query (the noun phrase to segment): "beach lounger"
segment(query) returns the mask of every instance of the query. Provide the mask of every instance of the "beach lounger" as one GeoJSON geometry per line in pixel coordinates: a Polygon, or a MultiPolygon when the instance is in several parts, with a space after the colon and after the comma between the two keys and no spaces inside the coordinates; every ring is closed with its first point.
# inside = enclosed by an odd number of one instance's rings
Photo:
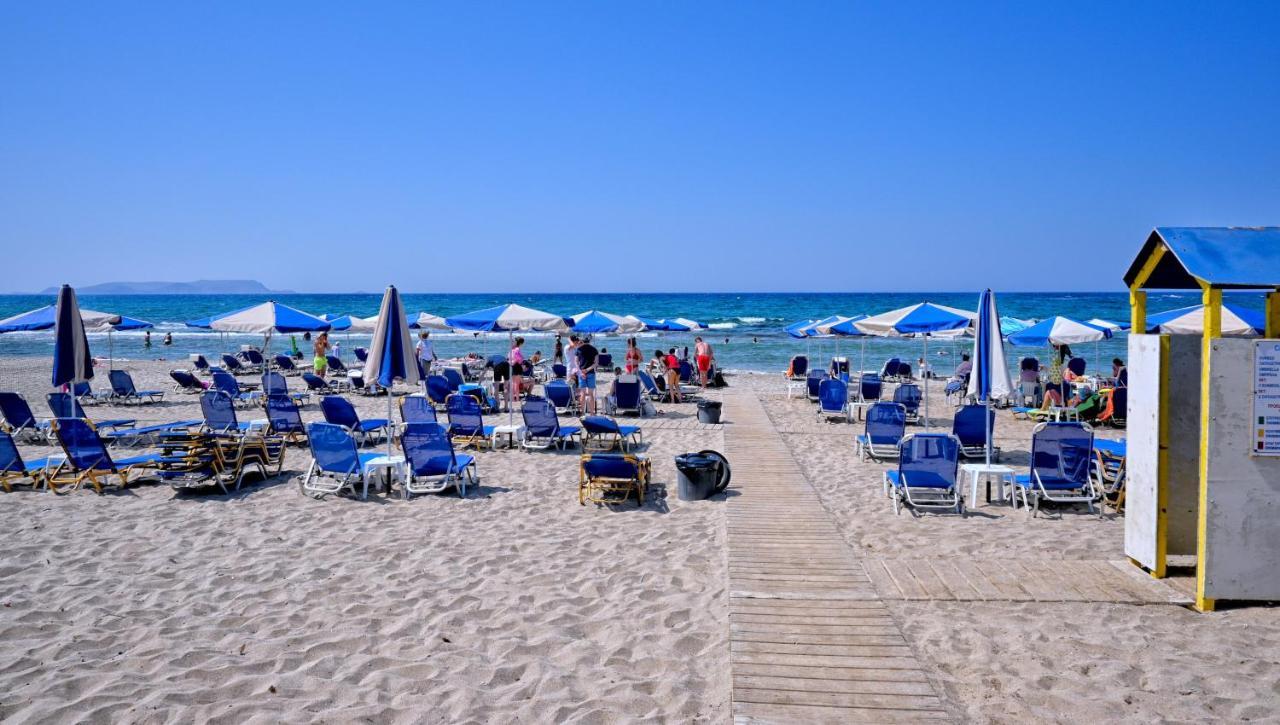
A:
{"type": "Polygon", "coordinates": [[[584,433],[583,448],[593,447],[597,450],[611,450],[616,447],[620,448],[624,452],[629,451],[631,446],[640,444],[642,440],[642,432],[640,426],[622,426],[612,419],[605,416],[591,415],[584,417],[580,420],[584,433]]]}
{"type": "Polygon", "coordinates": [[[267,394],[266,399],[266,411],[271,433],[283,438],[286,443],[298,443],[305,442],[306,429],[301,418],[295,399],[287,395],[275,394],[267,394]]]}
{"type": "Polygon", "coordinates": [[[155,470],[161,457],[157,454],[148,454],[115,460],[111,457],[105,442],[92,422],[82,417],[69,418],[59,417],[51,421],[51,434],[57,439],[65,454],[65,460],[50,471],[43,480],[55,494],[61,485],[70,485],[73,490],[79,488],[87,481],[101,494],[103,485],[111,483],[113,478],[120,489],[126,487],[134,474],[155,470]]]}
{"type": "Polygon", "coordinates": [[[491,396],[486,391],[481,385],[473,383],[463,383],[455,394],[459,394],[471,397],[480,405],[482,412],[487,413],[493,413],[498,411],[498,400],[491,396]]]}
{"type": "Polygon", "coordinates": [[[613,366],[613,358],[611,353],[600,352],[597,357],[597,369],[602,372],[612,372],[613,366]]]}
{"type": "Polygon", "coordinates": [[[376,441],[380,436],[384,437],[391,434],[391,421],[381,418],[361,420],[354,406],[345,398],[335,395],[321,397],[321,406],[326,422],[343,427],[348,430],[359,444],[366,445],[376,441]]]}
{"type": "Polygon", "coordinates": [[[485,425],[483,421],[483,411],[480,402],[477,398],[460,391],[449,396],[446,407],[449,424],[448,430],[451,437],[461,440],[463,445],[492,445],[495,426],[485,425]]]}
{"type": "Polygon", "coordinates": [[[891,358],[884,363],[880,375],[885,381],[890,382],[897,381],[901,364],[900,358],[891,358]]]}
{"type": "Polygon", "coordinates": [[[1085,503],[1091,513],[1101,494],[1094,484],[1090,471],[1094,446],[1092,430],[1086,424],[1075,422],[1038,423],[1033,432],[1030,469],[1028,474],[1015,476],[1015,506],[1017,501],[1017,494],[1021,494],[1022,502],[1032,517],[1037,515],[1042,500],[1058,503],[1085,503]]]}
{"type": "Polygon", "coordinates": [[[451,392],[457,392],[466,382],[459,371],[452,368],[445,368],[440,372],[445,378],[449,385],[451,392]]]}
{"type": "Polygon", "coordinates": [[[342,360],[336,355],[329,354],[325,356],[329,374],[339,377],[345,377],[348,370],[342,360]]]}
{"type": "Polygon", "coordinates": [[[918,509],[954,509],[957,514],[964,514],[963,497],[957,483],[960,443],[954,436],[940,433],[919,433],[906,436],[901,442],[898,469],[884,472],[884,492],[892,497],[894,512],[899,513],[903,505],[918,509]]]}
{"type": "Polygon", "coordinates": [[[475,485],[478,480],[477,463],[473,456],[455,452],[449,433],[444,426],[433,422],[412,422],[406,423],[401,434],[401,445],[405,458],[408,477],[404,486],[404,495],[406,499],[413,494],[442,492],[452,487],[456,489],[460,497],[466,497],[467,484],[475,485]]]}
{"type": "Polygon", "coordinates": [[[203,372],[207,373],[210,369],[210,366],[206,358],[200,354],[189,355],[189,360],[192,364],[193,368],[198,372],[203,372]]]}
{"type": "Polygon", "coordinates": [[[1127,387],[1117,387],[1112,389],[1104,413],[1098,417],[1097,422],[1108,424],[1116,428],[1123,428],[1127,426],[1127,387]]]}
{"type": "Polygon", "coordinates": [[[224,495],[239,489],[246,477],[255,471],[263,480],[279,474],[283,461],[284,442],[279,436],[258,434],[243,436],[232,436],[204,431],[187,431],[164,434],[160,442],[160,457],[156,474],[176,491],[201,489],[216,485],[224,495]]]}
{"type": "MultiPolygon", "coordinates": [[[[220,357],[223,364],[221,369],[230,374],[235,375],[244,375],[255,371],[250,370],[248,366],[236,357],[230,354],[222,354],[220,357]]],[[[210,368],[211,372],[216,368],[210,368]]]]}
{"type": "Polygon", "coordinates": [[[265,366],[266,362],[264,357],[260,351],[254,348],[249,348],[239,352],[239,358],[244,361],[251,370],[255,372],[261,371],[265,366]]]}
{"type": "Polygon", "coordinates": [[[278,354],[273,357],[273,361],[276,368],[282,375],[296,375],[301,372],[291,357],[283,354],[278,354]]]}
{"type": "Polygon", "coordinates": [[[906,419],[908,423],[919,423],[919,412],[922,399],[922,392],[919,386],[913,383],[901,383],[894,392],[893,402],[901,404],[906,412],[906,419]]]}
{"type": "Polygon", "coordinates": [[[295,401],[299,406],[305,405],[309,399],[309,393],[303,392],[291,393],[288,389],[287,381],[283,375],[274,371],[269,371],[262,374],[262,390],[265,395],[284,395],[289,397],[295,401]]]}
{"type": "Polygon", "coordinates": [[[0,484],[6,492],[11,492],[13,485],[29,485],[36,487],[43,484],[46,471],[60,461],[49,458],[42,458],[30,461],[24,461],[14,439],[9,432],[0,431],[0,484]]]}
{"type": "Polygon", "coordinates": [[[806,393],[807,397],[810,401],[817,402],[820,398],[820,384],[827,377],[824,371],[814,369],[809,371],[806,380],[806,393]]]}
{"type": "Polygon", "coordinates": [[[837,417],[842,418],[849,423],[852,419],[851,410],[848,399],[848,387],[846,383],[838,378],[829,378],[821,381],[819,388],[819,395],[817,415],[819,421],[837,417]]]}
{"type": "Polygon", "coordinates": [[[556,379],[543,384],[545,397],[554,407],[556,414],[573,414],[577,408],[577,403],[571,387],[564,380],[556,379]]]}
{"type": "Polygon", "coordinates": [[[796,355],[791,358],[788,369],[787,374],[788,379],[795,380],[801,380],[806,377],[808,370],[808,358],[804,355],[796,355]]]}
{"type": "Polygon", "coordinates": [[[829,367],[829,376],[839,378],[847,382],[850,370],[849,362],[847,357],[839,356],[832,358],[829,367]]]}
{"type": "Polygon", "coordinates": [[[402,397],[399,401],[399,407],[403,423],[438,423],[436,411],[430,399],[425,396],[416,394],[402,397]]]}
{"type": "Polygon", "coordinates": [[[214,369],[210,372],[213,388],[226,394],[237,405],[248,407],[258,403],[261,396],[259,392],[243,390],[239,382],[230,374],[221,370],[214,369]]]}
{"type": "Polygon", "coordinates": [[[1106,505],[1111,505],[1118,514],[1124,509],[1127,450],[1126,440],[1111,440],[1095,438],[1093,444],[1093,463],[1091,472],[1094,478],[1095,485],[1102,495],[1100,505],[1105,513],[1106,505]]]}
{"type": "Polygon", "coordinates": [[[439,408],[443,409],[446,405],[448,398],[454,391],[450,385],[448,379],[442,375],[431,375],[426,378],[426,394],[428,399],[431,404],[439,408]]]}
{"type": "Polygon", "coordinates": [[[659,387],[654,377],[643,371],[637,371],[636,375],[642,386],[645,394],[651,401],[660,401],[665,395],[665,391],[659,387]]]}
{"type": "Polygon", "coordinates": [[[36,419],[28,403],[21,394],[14,392],[0,392],[0,413],[3,417],[4,429],[13,436],[16,440],[28,442],[49,442],[48,432],[50,423],[46,420],[36,419]]]}
{"type": "Polygon", "coordinates": [[[678,366],[678,377],[681,384],[684,385],[690,384],[694,379],[694,369],[688,360],[680,359],[678,366]]]}
{"type": "Polygon", "coordinates": [[[203,418],[203,427],[206,431],[218,433],[231,434],[247,432],[251,427],[250,423],[239,423],[235,412],[234,401],[227,393],[217,390],[209,390],[201,395],[200,401],[203,418]]]}
{"type": "MultiPolygon", "coordinates": [[[[967,405],[958,409],[954,417],[952,434],[960,441],[961,455],[967,458],[985,459],[987,438],[989,434],[994,442],[994,433],[995,411],[980,405],[967,405]],[[984,431],[984,418],[987,425],[984,431]]],[[[992,446],[992,462],[999,461],[1000,448],[992,446]]]]}
{"type": "Polygon", "coordinates": [[[313,373],[304,371],[301,376],[302,379],[307,386],[308,392],[322,394],[331,394],[339,392],[339,388],[332,385],[325,379],[318,376],[313,373]]]}
{"type": "Polygon", "coordinates": [[[880,375],[873,373],[866,373],[861,376],[858,389],[860,402],[872,402],[879,401],[883,390],[883,385],[880,375]]]}
{"type": "Polygon", "coordinates": [[[535,449],[543,450],[554,446],[562,450],[568,444],[574,444],[581,431],[580,426],[561,426],[554,405],[545,398],[529,395],[522,407],[522,416],[525,428],[525,433],[520,445],[527,451],[535,449]]]}
{"type": "Polygon", "coordinates": [[[633,374],[621,374],[615,381],[613,387],[614,392],[613,401],[613,414],[617,415],[630,414],[640,416],[642,412],[641,384],[638,377],[633,374]]]}
{"type": "Polygon", "coordinates": [[[169,370],[169,375],[173,379],[175,392],[191,394],[204,393],[205,387],[191,372],[180,369],[169,370]]]}
{"type": "Polygon", "coordinates": [[[119,370],[111,370],[108,374],[113,393],[113,400],[123,403],[149,403],[160,402],[163,398],[165,392],[156,390],[148,390],[140,391],[136,389],[133,379],[127,371],[119,370]]]}
{"type": "MultiPolygon", "coordinates": [[[[89,419],[82,407],[79,400],[65,393],[56,392],[47,394],[46,398],[48,406],[54,418],[78,418],[89,419]]],[[[94,421],[93,424],[97,430],[115,432],[121,429],[134,427],[137,421],[133,419],[111,419],[100,421],[94,421]]]]}
{"type": "Polygon", "coordinates": [[[87,405],[96,404],[111,400],[114,396],[114,392],[107,392],[101,393],[93,391],[89,382],[83,381],[74,384],[74,393],[77,401],[82,404],[87,405]]]}
{"type": "Polygon", "coordinates": [[[360,452],[354,439],[346,428],[335,424],[315,422],[307,425],[307,438],[312,458],[301,484],[303,494],[319,496],[350,490],[354,495],[354,485],[359,482],[364,483],[364,491],[367,492],[367,472],[370,461],[386,456],[384,452],[360,452]]]}
{"type": "Polygon", "coordinates": [[[356,358],[359,362],[363,363],[367,362],[368,352],[366,348],[361,347],[357,347],[353,349],[353,351],[356,358]]]}
{"type": "Polygon", "coordinates": [[[580,458],[579,501],[581,505],[591,502],[599,504],[623,504],[634,492],[638,507],[643,506],[650,474],[650,462],[645,458],[628,454],[598,453],[587,453],[580,458]]]}
{"type": "Polygon", "coordinates": [[[558,380],[562,380],[567,378],[567,368],[564,364],[558,363],[553,363],[551,367],[553,377],[558,380]]]}
{"type": "Polygon", "coordinates": [[[888,402],[877,402],[867,409],[864,434],[856,437],[856,451],[861,461],[869,457],[877,461],[883,458],[897,458],[899,454],[899,445],[905,435],[906,415],[905,409],[901,404],[888,402]]]}

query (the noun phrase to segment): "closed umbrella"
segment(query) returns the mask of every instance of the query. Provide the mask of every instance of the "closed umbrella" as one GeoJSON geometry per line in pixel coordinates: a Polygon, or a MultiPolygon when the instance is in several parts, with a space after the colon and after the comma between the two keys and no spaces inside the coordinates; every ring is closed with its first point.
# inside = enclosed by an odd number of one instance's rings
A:
{"type": "Polygon", "coordinates": [[[76,384],[93,379],[93,370],[90,350],[75,291],[68,285],[64,284],[59,291],[54,318],[55,324],[54,356],[51,381],[54,388],[66,385],[73,397],[76,384]]]}
{"type": "MultiPolygon", "coordinates": [[[[971,329],[977,314],[928,302],[924,302],[862,319],[853,324],[865,334],[881,336],[902,337],[920,336],[923,344],[923,361],[928,362],[928,340],[930,336],[953,337],[963,335],[971,329]]],[[[923,401],[925,430],[929,427],[929,381],[925,377],[923,401]]]]}
{"type": "MultiPolygon", "coordinates": [[[[421,379],[410,336],[409,326],[398,291],[394,286],[388,286],[384,294],[371,345],[364,369],[365,380],[383,387],[387,394],[387,419],[392,421],[392,388],[396,379],[411,385],[417,384],[421,379]]],[[[391,436],[387,435],[387,456],[391,457],[391,436]]]]}
{"type": "Polygon", "coordinates": [[[991,398],[1005,398],[1012,394],[1012,384],[1005,356],[995,295],[989,288],[981,294],[972,359],[973,367],[970,376],[967,394],[976,397],[985,408],[986,465],[990,465],[993,448],[991,425],[991,398]]]}

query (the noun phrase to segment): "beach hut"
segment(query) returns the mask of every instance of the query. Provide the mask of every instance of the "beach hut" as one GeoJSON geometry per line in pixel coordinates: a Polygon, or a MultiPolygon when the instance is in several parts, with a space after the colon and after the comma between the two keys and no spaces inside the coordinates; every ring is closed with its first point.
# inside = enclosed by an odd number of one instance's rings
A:
{"type": "Polygon", "coordinates": [[[1280,227],[1242,228],[1196,228],[1160,227],[1151,232],[1123,278],[1130,291],[1132,333],[1129,338],[1129,409],[1126,451],[1125,548],[1128,558],[1157,577],[1165,576],[1169,555],[1196,556],[1196,608],[1211,611],[1217,600],[1280,600],[1280,517],[1275,516],[1280,475],[1280,339],[1280,270],[1280,227]],[[1198,290],[1202,297],[1201,335],[1152,334],[1146,307],[1148,290],[1198,290]],[[1253,290],[1266,293],[1262,338],[1223,336],[1224,290],[1253,290]]]}

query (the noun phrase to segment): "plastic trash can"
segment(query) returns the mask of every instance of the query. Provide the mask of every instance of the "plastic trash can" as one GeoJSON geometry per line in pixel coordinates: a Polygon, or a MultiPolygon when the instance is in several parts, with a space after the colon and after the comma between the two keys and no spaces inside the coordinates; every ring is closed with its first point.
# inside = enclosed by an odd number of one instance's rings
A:
{"type": "Polygon", "coordinates": [[[678,496],[680,500],[691,501],[703,500],[725,489],[728,485],[731,476],[727,458],[715,451],[708,450],[697,453],[689,453],[674,457],[678,473],[678,496]]]}
{"type": "Polygon", "coordinates": [[[705,424],[716,424],[720,422],[722,402],[705,400],[697,403],[699,422],[705,424]]]}

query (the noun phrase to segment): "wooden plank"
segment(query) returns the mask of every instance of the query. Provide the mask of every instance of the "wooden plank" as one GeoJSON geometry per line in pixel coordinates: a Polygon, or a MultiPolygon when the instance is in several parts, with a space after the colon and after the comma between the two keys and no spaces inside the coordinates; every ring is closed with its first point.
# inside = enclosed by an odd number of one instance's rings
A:
{"type": "Polygon", "coordinates": [[[945,721],[952,718],[943,710],[913,710],[907,711],[878,708],[833,708],[821,705],[764,703],[739,701],[735,695],[733,706],[734,725],[753,725],[757,723],[799,723],[814,724],[837,723],[914,723],[924,721],[945,721]]]}
{"type": "Polygon", "coordinates": [[[929,696],[889,694],[855,694],[832,692],[775,690],[748,688],[734,687],[735,696],[743,701],[782,704],[815,704],[847,708],[874,708],[909,711],[926,710],[937,710],[941,708],[941,702],[936,695],[929,696]]]}
{"type": "Polygon", "coordinates": [[[897,588],[902,594],[902,599],[913,600],[928,599],[928,594],[920,585],[915,578],[902,564],[902,560],[884,560],[883,564],[888,574],[894,582],[897,588]]]}
{"type": "Polygon", "coordinates": [[[817,634],[739,631],[733,633],[731,644],[742,643],[821,644],[863,645],[874,646],[878,645],[889,646],[906,644],[905,638],[899,634],[817,634]]]}
{"type": "Polygon", "coordinates": [[[923,670],[898,670],[854,669],[831,667],[801,667],[781,665],[760,665],[743,663],[735,667],[735,674],[780,677],[801,678],[819,680],[829,679],[848,680],[859,680],[865,682],[902,682],[929,683],[928,676],[923,670]]]}
{"type": "Polygon", "coordinates": [[[731,652],[744,652],[805,655],[858,657],[912,657],[912,651],[906,643],[894,645],[866,645],[754,642],[744,642],[736,641],[731,643],[731,652]]]}
{"type": "Polygon", "coordinates": [[[989,562],[972,562],[975,568],[983,574],[1000,599],[1006,599],[1016,601],[1032,600],[1032,596],[1018,584],[1017,580],[1008,574],[1002,565],[988,561],[989,562]]]}
{"type": "Polygon", "coordinates": [[[904,567],[924,591],[928,599],[941,600],[947,600],[956,598],[934,571],[926,560],[907,560],[903,562],[904,567]]]}
{"type": "Polygon", "coordinates": [[[903,593],[885,567],[884,560],[880,559],[869,559],[864,561],[864,568],[870,579],[881,596],[892,599],[904,599],[903,593]]]}
{"type": "Polygon", "coordinates": [[[920,670],[920,665],[914,657],[868,657],[834,656],[739,652],[730,651],[731,663],[738,663],[764,665],[787,665],[817,668],[839,667],[857,669],[894,670],[920,670]]]}
{"type": "Polygon", "coordinates": [[[951,560],[925,560],[927,564],[931,567],[936,576],[944,583],[955,599],[967,601],[981,599],[981,595],[970,583],[966,577],[953,566],[951,560]]]}
{"type": "Polygon", "coordinates": [[[1016,582],[1031,597],[1037,601],[1046,602],[1063,601],[1062,593],[1059,588],[1053,586],[1046,581],[1041,566],[1034,569],[1025,567],[1019,562],[1015,560],[1008,560],[999,562],[984,562],[984,566],[998,567],[1004,576],[1016,582]]]}
{"type": "Polygon", "coordinates": [[[732,677],[734,689],[784,690],[798,692],[832,692],[846,694],[875,694],[916,696],[937,699],[929,682],[902,682],[878,680],[846,679],[820,679],[763,675],[736,675],[732,677]]]}

